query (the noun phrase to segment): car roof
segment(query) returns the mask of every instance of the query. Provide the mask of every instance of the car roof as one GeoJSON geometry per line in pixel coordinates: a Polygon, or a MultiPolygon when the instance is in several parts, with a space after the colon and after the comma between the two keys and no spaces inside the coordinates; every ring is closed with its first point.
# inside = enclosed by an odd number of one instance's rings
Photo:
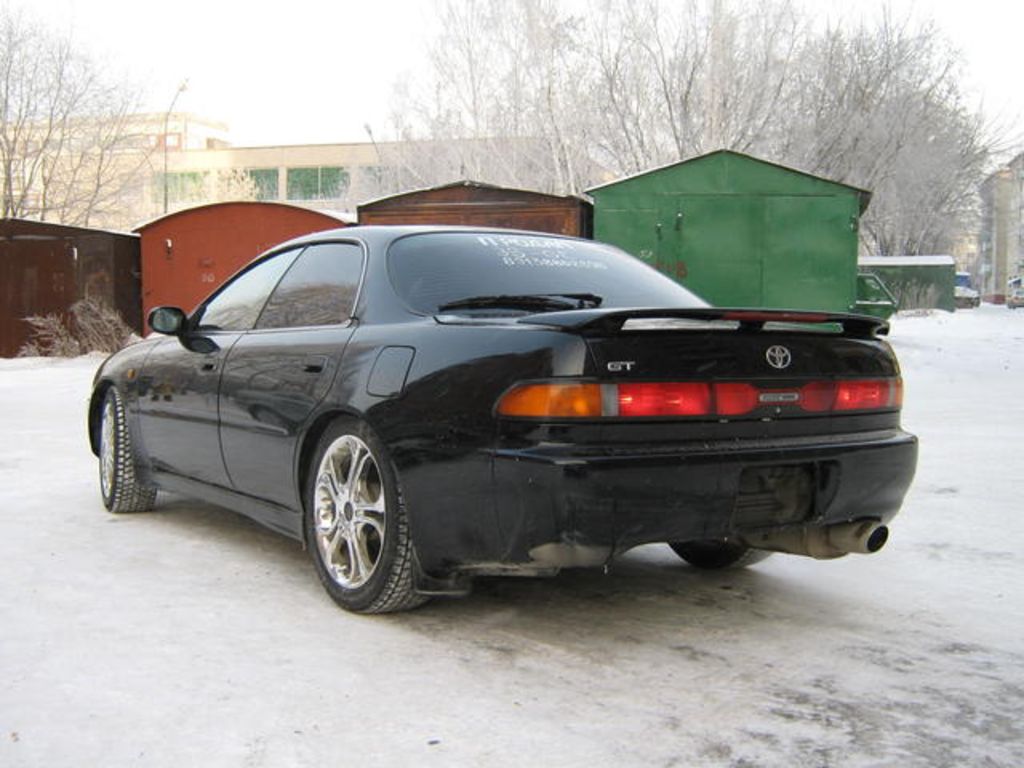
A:
{"type": "Polygon", "coordinates": [[[403,237],[416,234],[457,232],[511,235],[580,240],[580,238],[562,234],[515,229],[492,227],[457,225],[364,225],[319,231],[295,238],[279,245],[274,250],[297,245],[335,240],[358,239],[377,245],[385,244],[403,237]]]}

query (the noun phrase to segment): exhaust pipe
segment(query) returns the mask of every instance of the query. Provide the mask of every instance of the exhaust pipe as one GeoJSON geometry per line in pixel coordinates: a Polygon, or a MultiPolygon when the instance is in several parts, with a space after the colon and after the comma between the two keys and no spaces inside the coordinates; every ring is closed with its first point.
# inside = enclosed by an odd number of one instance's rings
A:
{"type": "Polygon", "coordinates": [[[746,545],[755,548],[813,557],[817,559],[834,559],[850,553],[870,554],[879,551],[888,540],[888,528],[876,521],[863,520],[822,527],[807,527],[796,529],[744,535],[743,540],[746,545]]]}
{"type": "Polygon", "coordinates": [[[838,549],[850,553],[872,554],[883,548],[888,539],[888,528],[873,521],[863,521],[832,526],[825,529],[826,535],[830,543],[838,549]]]}

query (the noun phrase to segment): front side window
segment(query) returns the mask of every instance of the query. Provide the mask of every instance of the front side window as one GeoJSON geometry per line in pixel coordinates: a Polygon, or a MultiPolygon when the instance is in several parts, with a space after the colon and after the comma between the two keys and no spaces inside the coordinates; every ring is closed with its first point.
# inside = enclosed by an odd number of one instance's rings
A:
{"type": "Polygon", "coordinates": [[[363,255],[361,246],[350,243],[324,243],[306,248],[274,290],[257,324],[259,329],[332,325],[347,322],[351,317],[362,271],[363,255]]]}
{"type": "Polygon", "coordinates": [[[222,330],[245,331],[254,327],[267,299],[281,278],[298,254],[296,250],[278,254],[260,262],[233,279],[200,308],[196,323],[197,327],[206,330],[222,330]]]}

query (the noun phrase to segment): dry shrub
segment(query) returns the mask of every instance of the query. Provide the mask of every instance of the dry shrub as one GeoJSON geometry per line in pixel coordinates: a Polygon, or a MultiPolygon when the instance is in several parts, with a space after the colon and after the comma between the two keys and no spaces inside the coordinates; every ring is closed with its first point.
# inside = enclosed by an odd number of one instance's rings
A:
{"type": "Polygon", "coordinates": [[[107,305],[88,299],[77,301],[71,308],[75,336],[81,346],[83,352],[96,351],[112,353],[126,346],[133,336],[133,331],[114,309],[107,305]]]}
{"type": "Polygon", "coordinates": [[[71,357],[81,354],[81,347],[58,313],[42,316],[31,316],[23,319],[30,325],[29,341],[22,346],[18,354],[23,357],[32,356],[71,357]]]}
{"type": "Polygon", "coordinates": [[[57,313],[41,316],[31,316],[24,319],[31,327],[28,341],[19,349],[19,356],[73,357],[92,351],[111,353],[126,346],[132,338],[133,332],[115,310],[105,304],[89,299],[84,299],[72,304],[66,321],[57,313]]]}

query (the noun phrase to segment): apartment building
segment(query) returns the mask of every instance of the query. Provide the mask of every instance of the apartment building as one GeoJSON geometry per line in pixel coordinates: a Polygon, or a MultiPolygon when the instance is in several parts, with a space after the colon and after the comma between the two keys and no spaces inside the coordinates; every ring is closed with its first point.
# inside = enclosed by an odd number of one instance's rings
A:
{"type": "Polygon", "coordinates": [[[1024,271],[1024,152],[986,178],[981,188],[982,217],[978,245],[978,261],[977,268],[981,294],[987,300],[1002,303],[1005,299],[1008,281],[1019,277],[1024,271]]]}

